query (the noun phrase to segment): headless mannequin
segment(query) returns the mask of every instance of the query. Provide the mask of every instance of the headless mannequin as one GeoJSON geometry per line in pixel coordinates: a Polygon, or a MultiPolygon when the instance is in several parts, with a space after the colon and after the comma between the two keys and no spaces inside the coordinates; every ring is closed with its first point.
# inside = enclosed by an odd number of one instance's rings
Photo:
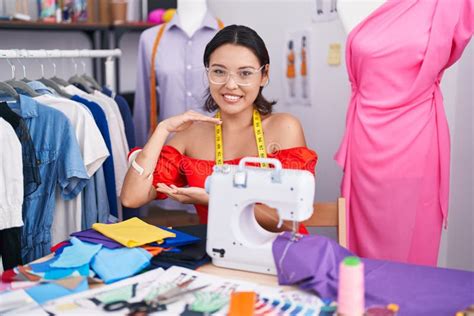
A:
{"type": "Polygon", "coordinates": [[[382,0],[360,1],[342,0],[338,0],[337,5],[337,9],[339,17],[344,28],[347,34],[351,32],[353,29],[376,9],[382,5],[386,1],[382,0]]]}
{"type": "Polygon", "coordinates": [[[208,9],[207,5],[206,0],[177,0],[177,12],[179,19],[179,24],[182,30],[190,37],[195,33],[200,26],[206,13],[208,9]]]}

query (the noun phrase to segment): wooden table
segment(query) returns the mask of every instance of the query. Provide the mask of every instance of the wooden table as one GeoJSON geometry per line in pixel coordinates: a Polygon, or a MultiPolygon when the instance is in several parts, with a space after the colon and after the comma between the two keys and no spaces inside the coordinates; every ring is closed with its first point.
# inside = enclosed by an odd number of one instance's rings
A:
{"type": "MultiPolygon", "coordinates": [[[[269,286],[279,286],[278,283],[277,276],[273,275],[264,274],[244,271],[225,268],[215,266],[211,262],[197,269],[198,272],[206,273],[212,275],[227,278],[235,279],[259,284],[269,286]]],[[[287,286],[281,286],[285,289],[289,289],[293,287],[287,286]]]]}
{"type": "MultiPolygon", "coordinates": [[[[198,268],[196,271],[220,277],[234,279],[248,282],[257,283],[261,285],[272,286],[279,286],[277,276],[273,275],[251,272],[225,268],[215,266],[211,262],[198,268]]],[[[50,259],[54,256],[54,252],[43,257],[30,263],[39,263],[50,259]]],[[[280,286],[283,290],[295,289],[295,287],[289,286],[280,286]]],[[[91,288],[98,287],[96,285],[91,288]]]]}

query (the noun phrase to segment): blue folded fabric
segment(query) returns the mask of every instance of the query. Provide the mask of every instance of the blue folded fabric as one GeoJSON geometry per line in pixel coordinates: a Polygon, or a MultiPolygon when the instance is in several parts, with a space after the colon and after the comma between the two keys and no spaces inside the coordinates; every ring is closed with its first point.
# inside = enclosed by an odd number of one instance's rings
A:
{"type": "Polygon", "coordinates": [[[88,277],[90,272],[89,264],[87,263],[82,266],[74,268],[53,268],[45,273],[43,277],[44,279],[49,280],[56,280],[65,278],[73,276],[81,276],[88,277]]]}
{"type": "Polygon", "coordinates": [[[50,266],[54,263],[59,259],[59,256],[56,256],[48,260],[40,263],[29,264],[29,266],[35,274],[39,275],[44,279],[51,280],[55,280],[73,276],[83,276],[88,277],[90,271],[88,262],[82,266],[73,268],[57,268],[50,266]]]}
{"type": "Polygon", "coordinates": [[[72,245],[65,248],[59,257],[57,261],[52,263],[50,267],[59,268],[70,268],[79,267],[89,263],[97,252],[102,248],[102,244],[94,244],[83,242],[75,237],[71,237],[70,241],[72,245]]]}
{"type": "Polygon", "coordinates": [[[84,291],[88,289],[88,283],[86,277],[75,289],[71,290],[56,284],[52,283],[42,284],[26,289],[26,291],[38,304],[42,304],[50,300],[56,299],[65,296],[84,291]]]}
{"type": "Polygon", "coordinates": [[[139,247],[137,248],[122,248],[114,249],[102,248],[93,259],[91,265],[92,268],[101,279],[107,284],[132,276],[141,271],[149,265],[152,255],[145,250],[139,247]]]}
{"type": "Polygon", "coordinates": [[[33,272],[38,273],[42,272],[46,272],[52,269],[52,268],[50,265],[55,262],[56,262],[59,257],[57,256],[54,257],[46,261],[38,263],[35,263],[29,264],[29,266],[32,270],[33,272]]]}
{"type": "Polygon", "coordinates": [[[154,243],[150,245],[156,245],[160,247],[165,248],[177,247],[196,243],[200,241],[201,239],[197,237],[188,234],[180,231],[181,230],[171,229],[166,227],[158,226],[161,228],[170,232],[175,233],[176,237],[174,238],[166,238],[164,242],[160,244],[154,243]]]}

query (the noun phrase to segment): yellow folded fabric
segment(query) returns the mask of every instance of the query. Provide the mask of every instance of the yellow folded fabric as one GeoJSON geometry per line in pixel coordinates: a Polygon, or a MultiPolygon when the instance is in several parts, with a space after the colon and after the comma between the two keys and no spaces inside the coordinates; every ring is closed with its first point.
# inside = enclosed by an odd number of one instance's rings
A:
{"type": "Polygon", "coordinates": [[[137,247],[154,242],[161,242],[164,238],[177,237],[174,233],[165,230],[149,224],[135,217],[122,222],[114,224],[105,224],[97,223],[93,224],[92,228],[97,231],[110,238],[129,248],[137,247]]]}

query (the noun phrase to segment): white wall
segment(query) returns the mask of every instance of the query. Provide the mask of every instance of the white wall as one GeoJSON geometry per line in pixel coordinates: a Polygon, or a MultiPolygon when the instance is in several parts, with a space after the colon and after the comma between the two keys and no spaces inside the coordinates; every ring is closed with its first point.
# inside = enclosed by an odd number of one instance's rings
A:
{"type": "Polygon", "coordinates": [[[474,206],[473,202],[474,190],[473,178],[474,140],[473,128],[474,116],[473,106],[474,68],[474,43],[471,41],[460,60],[452,67],[446,71],[441,85],[444,96],[445,107],[451,133],[451,165],[450,202],[448,218],[448,229],[444,231],[439,259],[439,265],[454,268],[474,270],[474,206]]]}
{"type": "Polygon", "coordinates": [[[270,84],[263,92],[268,98],[280,101],[276,107],[276,111],[290,112],[298,117],[303,125],[308,146],[317,151],[319,160],[316,170],[317,174],[316,195],[316,200],[335,200],[339,195],[339,184],[342,173],[340,169],[332,158],[342,138],[345,119],[345,113],[350,94],[350,90],[346,72],[344,57],[339,67],[330,67],[325,63],[330,42],[340,42],[344,52],[345,34],[339,21],[315,24],[311,22],[311,13],[314,9],[314,1],[304,0],[282,0],[278,1],[264,0],[259,1],[245,0],[209,0],[209,5],[215,15],[223,20],[226,25],[233,24],[243,24],[255,29],[264,40],[270,53],[270,84]],[[313,84],[311,90],[313,103],[311,107],[295,106],[288,106],[283,103],[283,83],[282,64],[287,63],[284,55],[286,44],[285,35],[288,28],[293,29],[301,29],[310,28],[312,37],[310,41],[311,45],[313,84]]]}
{"type": "MultiPolygon", "coordinates": [[[[346,109],[350,94],[350,89],[343,57],[341,66],[333,68],[325,64],[329,43],[340,42],[344,53],[345,35],[339,21],[315,24],[310,21],[315,0],[208,0],[209,6],[216,16],[222,19],[226,24],[245,24],[255,29],[265,41],[269,50],[272,68],[271,73],[270,84],[264,92],[268,98],[283,101],[281,67],[285,59],[283,48],[286,30],[307,28],[311,29],[312,74],[314,78],[312,86],[312,95],[313,103],[311,107],[286,106],[281,103],[276,107],[276,111],[288,111],[299,117],[305,130],[308,145],[319,153],[317,172],[316,200],[334,200],[339,194],[339,186],[342,173],[332,158],[343,135],[346,109]]],[[[471,43],[458,63],[446,72],[442,84],[446,111],[451,130],[452,146],[451,198],[448,229],[444,232],[439,261],[441,266],[474,270],[473,195],[473,171],[472,167],[474,155],[472,126],[473,120],[473,43],[471,43]]],[[[90,48],[87,40],[82,34],[47,33],[43,34],[18,31],[0,31],[0,49],[13,48],[47,49],[54,48],[72,49],[90,48]]],[[[124,36],[121,43],[124,54],[122,60],[121,91],[134,90],[135,64],[138,40],[138,34],[131,33],[124,36]]],[[[10,71],[7,62],[0,59],[0,80],[8,79],[10,71]]],[[[37,63],[28,73],[34,78],[39,75],[39,67],[37,63]]],[[[64,62],[65,67],[71,68],[70,63],[64,62]]]]}

